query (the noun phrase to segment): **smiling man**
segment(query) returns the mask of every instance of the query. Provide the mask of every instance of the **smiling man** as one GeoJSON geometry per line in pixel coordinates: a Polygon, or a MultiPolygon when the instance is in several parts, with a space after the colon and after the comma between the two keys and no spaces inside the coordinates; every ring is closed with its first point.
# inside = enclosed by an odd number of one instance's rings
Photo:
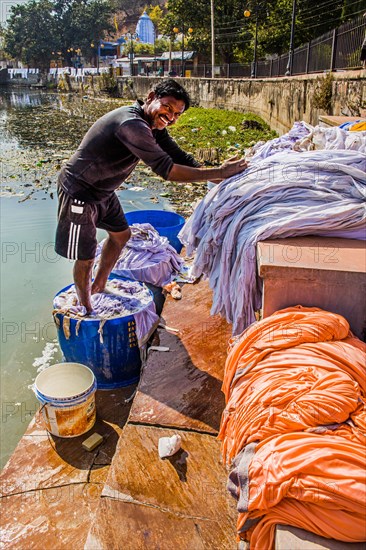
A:
{"type": "Polygon", "coordinates": [[[138,101],[133,105],[119,108],[108,113],[95,122],[86,134],[76,152],[61,170],[58,182],[59,207],[55,249],[58,254],[75,261],[73,275],[79,300],[89,314],[92,310],[91,294],[102,291],[111,271],[131,233],[115,191],[141,160],[157,174],[166,180],[186,182],[224,179],[244,170],[247,165],[244,159],[232,159],[215,168],[203,168],[194,158],[183,151],[169,135],[167,130],[191,104],[187,91],[172,78],[158,84],[144,102],[138,101]],[[102,252],[98,271],[92,284],[92,271],[97,244],[96,228],[106,229],[108,236],[102,252]]]}

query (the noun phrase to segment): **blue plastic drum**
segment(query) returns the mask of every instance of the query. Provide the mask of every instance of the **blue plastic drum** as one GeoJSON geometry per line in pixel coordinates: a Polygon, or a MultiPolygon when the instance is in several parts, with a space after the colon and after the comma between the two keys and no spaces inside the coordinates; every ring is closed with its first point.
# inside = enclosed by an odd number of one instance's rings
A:
{"type": "Polygon", "coordinates": [[[185,224],[185,219],[174,212],[159,210],[139,210],[126,213],[125,215],[128,222],[131,225],[135,223],[150,223],[159,233],[159,234],[168,238],[170,244],[175,248],[179,254],[182,249],[182,244],[178,238],[178,234],[185,224]]]}
{"type": "MultiPolygon", "coordinates": [[[[58,339],[65,361],[79,363],[89,367],[95,375],[98,389],[111,389],[130,385],[138,382],[140,376],[141,360],[136,331],[136,323],[133,315],[109,319],[104,324],[101,331],[101,324],[100,319],[84,318],[78,326],[78,320],[67,317],[67,324],[64,328],[64,315],[56,312],[58,339]]],[[[73,285],[69,285],[58,292],[57,295],[68,290],[73,285]]]]}

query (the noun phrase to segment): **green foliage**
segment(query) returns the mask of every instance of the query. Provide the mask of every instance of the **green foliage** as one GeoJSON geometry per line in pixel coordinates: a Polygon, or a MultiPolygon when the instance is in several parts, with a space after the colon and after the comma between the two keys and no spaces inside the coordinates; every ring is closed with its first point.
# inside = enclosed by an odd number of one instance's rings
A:
{"type": "Polygon", "coordinates": [[[357,0],[359,1],[351,0],[345,0],[341,3],[343,4],[342,8],[342,12],[341,16],[343,21],[349,20],[351,18],[357,13],[364,13],[366,8],[364,0],[357,0]]]}
{"type": "Polygon", "coordinates": [[[184,0],[168,0],[167,7],[167,11],[161,23],[161,29],[164,35],[169,36],[174,41],[177,37],[173,30],[176,26],[179,30],[178,34],[184,32],[185,46],[188,49],[197,49],[200,53],[204,53],[207,48],[206,40],[209,36],[210,22],[209,7],[206,0],[198,0],[194,2],[190,0],[187,2],[184,0]],[[188,33],[189,28],[193,29],[192,34],[188,33]]]}
{"type": "Polygon", "coordinates": [[[332,105],[332,93],[333,77],[331,73],[328,73],[320,82],[319,86],[313,95],[313,105],[317,108],[323,110],[328,114],[330,114],[332,105]]]}
{"type": "Polygon", "coordinates": [[[150,6],[147,10],[147,12],[154,25],[156,31],[156,35],[158,35],[160,28],[160,27],[164,12],[162,8],[158,5],[156,6],[150,6]]]}
{"type": "Polygon", "coordinates": [[[117,83],[116,79],[113,74],[106,73],[102,73],[100,77],[101,79],[101,90],[108,92],[113,94],[117,89],[117,83]]]}
{"type": "Polygon", "coordinates": [[[152,44],[139,42],[135,40],[134,41],[128,40],[124,46],[123,47],[123,55],[128,55],[132,50],[135,54],[142,55],[140,54],[145,54],[154,55],[154,45],[152,44]]]}
{"type": "MultiPolygon", "coordinates": [[[[164,52],[169,51],[169,39],[163,38],[155,40],[155,45],[156,51],[161,53],[164,52]]],[[[181,49],[181,42],[177,41],[172,41],[171,45],[172,49],[172,51],[180,51],[181,49]]]]}
{"type": "Polygon", "coordinates": [[[194,152],[195,150],[215,147],[219,150],[221,160],[238,152],[238,154],[242,154],[245,148],[252,145],[260,140],[267,140],[272,139],[277,136],[262,119],[256,115],[251,113],[244,114],[239,112],[213,109],[205,109],[197,107],[192,107],[187,112],[182,115],[174,126],[168,130],[169,132],[185,150],[194,152]],[[254,127],[244,123],[247,121],[255,121],[254,127]]]}
{"type": "MultiPolygon", "coordinates": [[[[169,39],[156,39],[154,48],[154,44],[143,43],[135,40],[133,42],[133,46],[130,40],[127,41],[123,48],[123,55],[127,55],[132,51],[136,54],[141,55],[145,54],[153,56],[154,55],[158,55],[165,51],[169,50],[169,39]]],[[[172,51],[181,51],[181,42],[175,40],[172,44],[172,51]]]]}

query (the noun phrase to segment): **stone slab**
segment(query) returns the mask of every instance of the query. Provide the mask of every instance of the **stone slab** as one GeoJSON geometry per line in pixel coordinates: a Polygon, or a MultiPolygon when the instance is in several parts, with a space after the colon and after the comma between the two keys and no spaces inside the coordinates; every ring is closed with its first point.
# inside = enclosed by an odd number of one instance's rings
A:
{"type": "Polygon", "coordinates": [[[226,489],[227,472],[221,462],[220,443],[211,435],[146,426],[127,424],[118,445],[101,497],[101,503],[95,517],[86,548],[146,548],[178,548],[235,548],[236,504],[226,489]],[[160,459],[158,453],[158,438],[172,435],[179,432],[182,439],[181,449],[172,458],[160,459]],[[117,522],[111,518],[120,518],[117,522]]]}
{"type": "Polygon", "coordinates": [[[36,414],[0,476],[1,492],[1,511],[0,518],[4,547],[21,549],[62,548],[83,548],[114,453],[131,405],[125,403],[125,399],[130,397],[136,386],[131,386],[110,391],[99,391],[96,395],[97,422],[90,432],[75,438],[60,438],[48,434],[44,428],[39,413],[36,414]],[[84,451],[81,444],[94,430],[104,436],[104,443],[91,452],[84,451]]]}
{"type": "Polygon", "coordinates": [[[186,284],[182,290],[183,300],[175,301],[169,295],[164,308],[164,320],[167,326],[176,329],[176,333],[158,329],[159,344],[169,348],[169,352],[150,351],[130,414],[129,422],[178,427],[210,433],[217,433],[220,423],[221,413],[224,407],[224,397],[221,391],[228,341],[231,335],[231,327],[222,317],[210,315],[212,293],[206,280],[194,285],[186,284]]]}
{"type": "Polygon", "coordinates": [[[325,538],[305,530],[285,525],[278,525],[276,528],[275,543],[275,550],[365,550],[366,546],[366,543],[348,543],[325,538]]]}
{"type": "Polygon", "coordinates": [[[0,544],[1,548],[20,550],[81,549],[85,543],[93,516],[99,501],[102,485],[87,483],[81,483],[27,492],[13,496],[1,498],[1,527],[0,544]]]}
{"type": "Polygon", "coordinates": [[[182,517],[157,509],[133,503],[129,503],[108,498],[102,498],[98,513],[98,519],[88,536],[84,550],[112,550],[116,549],[151,550],[236,550],[235,533],[227,530],[225,523],[221,523],[220,516],[215,522],[192,517],[182,517]]]}
{"type": "Polygon", "coordinates": [[[41,416],[38,412],[31,422],[25,434],[0,475],[0,495],[8,495],[37,490],[72,483],[78,483],[90,481],[104,481],[107,475],[107,470],[112,460],[120,434],[128,416],[130,405],[124,403],[124,399],[129,397],[133,393],[135,386],[127,388],[122,388],[111,391],[97,392],[96,397],[97,420],[93,428],[85,434],[74,438],[62,438],[51,435],[44,429],[41,416]],[[104,442],[92,452],[88,452],[82,448],[82,442],[93,432],[100,433],[104,438],[104,442]]]}

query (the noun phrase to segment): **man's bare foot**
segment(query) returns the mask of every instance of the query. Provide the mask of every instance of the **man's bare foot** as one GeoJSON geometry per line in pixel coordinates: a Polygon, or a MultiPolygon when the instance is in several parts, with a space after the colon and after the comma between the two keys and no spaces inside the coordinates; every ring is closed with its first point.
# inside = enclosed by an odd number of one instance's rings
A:
{"type": "Polygon", "coordinates": [[[103,285],[94,281],[91,288],[91,294],[95,294],[101,292],[103,292],[106,283],[103,285]]]}

